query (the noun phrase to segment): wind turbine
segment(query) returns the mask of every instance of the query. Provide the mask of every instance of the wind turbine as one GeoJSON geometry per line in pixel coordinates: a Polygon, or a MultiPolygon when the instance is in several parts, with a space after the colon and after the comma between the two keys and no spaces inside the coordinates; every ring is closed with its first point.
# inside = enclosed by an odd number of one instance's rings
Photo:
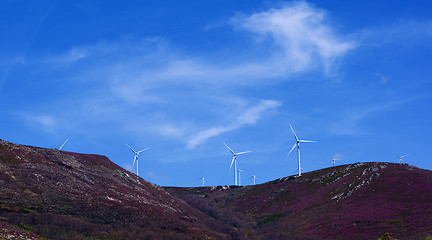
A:
{"type": "Polygon", "coordinates": [[[138,152],[133,149],[127,144],[125,145],[130,148],[133,153],[135,154],[133,164],[134,166],[136,160],[136,172],[137,176],[139,176],[138,173],[138,159],[139,153],[140,153],[149,149],[151,148],[147,148],[139,151],[138,152]]]}
{"type": "Polygon", "coordinates": [[[251,152],[252,151],[248,151],[236,153],[232,150],[230,149],[226,143],[224,143],[224,144],[230,151],[233,155],[233,157],[230,167],[230,171],[234,162],[234,173],[235,185],[237,185],[237,162],[236,158],[238,154],[239,155],[251,152]]]}
{"type": "Polygon", "coordinates": [[[241,175],[240,174],[243,170],[238,169],[237,171],[238,173],[238,185],[241,186],[241,175]]]}
{"type": "Polygon", "coordinates": [[[256,177],[254,174],[254,172],[251,177],[249,179],[253,178],[253,185],[255,185],[256,177]]]}
{"type": "Polygon", "coordinates": [[[402,163],[402,159],[405,157],[409,155],[410,154],[408,154],[401,156],[397,155],[399,154],[394,153],[399,159],[399,163],[402,163]]]}
{"type": "Polygon", "coordinates": [[[332,160],[332,166],[335,166],[335,161],[337,160],[341,160],[334,157],[334,154],[330,156],[332,160]]]}
{"type": "Polygon", "coordinates": [[[291,125],[290,126],[290,127],[294,135],[296,142],[290,151],[287,156],[293,151],[296,146],[297,146],[298,158],[298,176],[301,176],[301,172],[300,157],[300,143],[314,142],[315,143],[316,141],[303,140],[299,140],[293,129],[291,125]]]}
{"type": "Polygon", "coordinates": [[[68,137],[65,142],[57,149],[59,150],[63,149],[62,148],[66,143],[69,139],[68,137]]]}
{"type": "Polygon", "coordinates": [[[202,187],[206,186],[205,185],[205,178],[204,177],[200,177],[202,178],[198,178],[202,180],[202,187]]]}

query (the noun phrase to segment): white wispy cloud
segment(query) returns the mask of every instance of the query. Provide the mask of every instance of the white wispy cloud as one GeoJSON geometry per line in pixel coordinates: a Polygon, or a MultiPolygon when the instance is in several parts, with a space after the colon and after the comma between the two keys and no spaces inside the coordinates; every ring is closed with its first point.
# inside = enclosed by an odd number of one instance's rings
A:
{"type": "Polygon", "coordinates": [[[277,101],[273,100],[263,100],[257,105],[251,108],[244,112],[232,123],[222,126],[214,126],[207,129],[203,130],[196,134],[190,137],[187,144],[187,148],[192,149],[199,145],[203,143],[208,139],[219,135],[227,132],[235,130],[247,125],[255,124],[262,114],[267,111],[275,108],[281,105],[281,103],[277,101]]]}
{"type": "Polygon", "coordinates": [[[315,8],[305,2],[295,2],[282,8],[267,11],[245,16],[234,18],[233,22],[237,25],[247,30],[273,39],[281,52],[281,55],[277,55],[278,62],[282,61],[285,72],[298,72],[314,68],[318,64],[322,65],[326,72],[330,71],[332,66],[336,60],[344,56],[350,50],[356,47],[355,42],[346,40],[341,36],[336,33],[334,28],[328,23],[326,14],[323,10],[315,8]]]}
{"type": "Polygon", "coordinates": [[[87,53],[86,49],[78,48],[73,48],[65,54],[61,56],[56,57],[52,59],[50,59],[51,61],[59,63],[70,63],[86,58],[88,53],[87,53]]]}
{"type": "Polygon", "coordinates": [[[174,137],[180,137],[184,135],[184,129],[178,126],[171,124],[167,124],[163,125],[158,125],[151,127],[161,135],[163,136],[174,137]]]}
{"type": "Polygon", "coordinates": [[[116,96],[125,101],[135,103],[157,101],[163,101],[163,96],[154,94],[154,89],[181,84],[205,84],[209,87],[213,87],[263,84],[268,84],[272,78],[276,81],[287,80],[291,75],[323,68],[325,72],[330,72],[335,63],[356,46],[354,42],[347,40],[343,35],[339,34],[329,21],[325,12],[304,2],[298,2],[280,7],[248,15],[234,17],[230,23],[230,27],[242,30],[243,36],[249,44],[250,36],[261,36],[267,41],[255,41],[251,49],[257,48],[265,50],[250,53],[247,57],[242,57],[241,50],[232,50],[226,54],[236,56],[234,60],[228,56],[221,61],[220,57],[212,57],[211,49],[198,54],[192,50],[178,50],[179,46],[173,46],[161,37],[149,38],[141,40],[128,38],[119,39],[112,42],[100,42],[87,46],[76,46],[57,58],[53,57],[61,64],[68,62],[75,63],[85,59],[86,66],[92,66],[94,73],[84,73],[94,81],[99,78],[109,82],[110,89],[116,96]]]}
{"type": "Polygon", "coordinates": [[[58,123],[56,119],[53,116],[44,114],[21,114],[21,118],[30,125],[48,132],[53,132],[58,123]]]}
{"type": "MultiPolygon", "coordinates": [[[[241,86],[242,92],[238,97],[249,103],[247,86],[254,87],[274,81],[289,80],[292,75],[322,68],[326,71],[330,71],[334,63],[356,46],[353,42],[345,40],[328,21],[325,12],[304,2],[297,2],[282,7],[247,15],[237,16],[226,27],[241,29],[241,36],[250,49],[262,49],[244,56],[240,53],[245,49],[230,49],[222,56],[215,57],[212,48],[199,52],[183,46],[177,46],[160,37],[137,39],[123,37],[111,42],[99,41],[91,45],[75,46],[57,56],[50,55],[46,61],[41,61],[49,69],[54,67],[56,74],[64,74],[55,78],[71,82],[70,86],[93,90],[86,92],[79,91],[79,97],[64,100],[71,102],[68,112],[62,115],[73,115],[77,119],[85,118],[88,124],[99,122],[117,125],[138,135],[149,134],[176,139],[187,139],[186,147],[191,149],[203,143],[208,139],[244,126],[255,124],[263,113],[280,105],[278,100],[266,100],[244,112],[230,124],[217,125],[232,120],[223,114],[215,113],[222,108],[226,109],[228,105],[236,109],[244,109],[244,103],[227,103],[217,99],[226,99],[236,94],[241,86]],[[198,123],[205,121],[214,126],[192,134],[198,123]],[[251,37],[259,36],[267,40],[250,42],[251,37]],[[154,117],[163,112],[163,117],[154,117]],[[73,67],[68,67],[57,69],[64,65],[73,67]]],[[[74,125],[87,124],[79,122],[74,121],[74,125]]]]}

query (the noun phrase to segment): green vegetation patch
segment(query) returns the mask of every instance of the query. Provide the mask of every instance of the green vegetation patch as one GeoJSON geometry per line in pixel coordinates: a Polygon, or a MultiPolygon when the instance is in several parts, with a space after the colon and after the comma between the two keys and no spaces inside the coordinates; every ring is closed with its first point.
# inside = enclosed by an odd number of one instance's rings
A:
{"type": "Polygon", "coordinates": [[[377,240],[395,240],[397,239],[393,238],[391,233],[385,233],[382,237],[377,240]]]}
{"type": "Polygon", "coordinates": [[[279,214],[275,214],[264,217],[259,223],[260,224],[267,224],[275,221],[276,220],[285,216],[284,214],[278,213],[279,214]]]}
{"type": "Polygon", "coordinates": [[[385,223],[388,224],[394,224],[399,223],[403,221],[403,219],[391,219],[393,220],[389,220],[385,223]]]}

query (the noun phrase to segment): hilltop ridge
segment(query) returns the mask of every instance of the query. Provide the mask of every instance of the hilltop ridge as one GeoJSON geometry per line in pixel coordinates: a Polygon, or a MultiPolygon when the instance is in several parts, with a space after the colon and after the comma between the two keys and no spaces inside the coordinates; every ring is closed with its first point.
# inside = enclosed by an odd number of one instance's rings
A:
{"type": "Polygon", "coordinates": [[[36,234],[33,238],[44,237],[51,239],[240,239],[377,239],[388,231],[397,239],[423,239],[432,233],[432,172],[409,165],[380,162],[359,163],[337,166],[305,173],[301,177],[291,176],[252,186],[176,187],[161,187],[148,182],[116,165],[103,155],[82,154],[15,144],[0,140],[0,223],[4,226],[12,226],[10,232],[20,228],[27,234],[36,234]]]}
{"type": "Polygon", "coordinates": [[[15,144],[0,140],[0,206],[1,220],[17,225],[25,226],[36,233],[53,238],[62,236],[61,232],[66,232],[70,237],[75,235],[83,237],[100,236],[110,239],[143,239],[147,238],[190,239],[201,239],[207,237],[222,239],[226,238],[223,225],[218,231],[212,230],[212,226],[221,226],[215,221],[189,206],[179,199],[167,193],[158,186],[150,183],[132,173],[121,168],[104,156],[88,154],[81,154],[15,144]]]}
{"type": "Polygon", "coordinates": [[[253,186],[227,188],[217,187],[203,187],[187,188],[165,187],[167,191],[183,199],[191,205],[211,216],[236,226],[249,234],[250,239],[376,239],[386,232],[391,232],[396,239],[424,239],[428,234],[432,234],[432,172],[405,164],[399,164],[379,162],[371,162],[337,166],[305,173],[301,177],[295,176],[284,177],[273,181],[253,186]],[[226,208],[232,211],[225,212],[226,208]]]}

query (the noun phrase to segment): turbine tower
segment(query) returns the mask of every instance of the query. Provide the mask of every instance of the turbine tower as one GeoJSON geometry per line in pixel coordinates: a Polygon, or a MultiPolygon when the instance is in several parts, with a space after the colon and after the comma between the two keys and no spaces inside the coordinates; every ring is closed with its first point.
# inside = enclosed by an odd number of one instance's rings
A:
{"type": "Polygon", "coordinates": [[[202,187],[206,186],[205,185],[205,178],[204,177],[200,177],[202,178],[198,178],[202,180],[202,187]]]}
{"type": "Polygon", "coordinates": [[[238,185],[241,186],[241,172],[244,171],[239,169],[237,170],[238,174],[238,185]]]}
{"type": "Polygon", "coordinates": [[[68,137],[65,142],[57,149],[59,150],[63,149],[62,148],[66,143],[69,139],[68,137]]]}
{"type": "Polygon", "coordinates": [[[408,154],[401,156],[397,155],[399,154],[394,153],[399,159],[399,163],[402,163],[402,159],[405,157],[409,155],[410,154],[408,154]]]}
{"type": "Polygon", "coordinates": [[[236,158],[238,154],[239,155],[251,152],[252,151],[248,151],[236,153],[232,150],[230,149],[226,143],[223,144],[229,149],[229,151],[233,154],[233,158],[230,166],[230,171],[234,162],[234,178],[235,182],[234,180],[235,185],[237,185],[237,162],[236,158]]]}
{"type": "Polygon", "coordinates": [[[135,154],[132,168],[134,165],[136,161],[136,175],[139,176],[138,173],[138,159],[139,153],[140,153],[149,149],[151,148],[147,148],[139,151],[138,152],[133,149],[127,144],[125,145],[130,148],[133,153],[135,154]]]}
{"type": "Polygon", "coordinates": [[[315,143],[317,141],[302,140],[298,139],[298,138],[293,129],[291,125],[290,126],[290,127],[294,135],[296,142],[290,151],[287,156],[293,151],[296,146],[297,146],[298,158],[298,176],[301,176],[301,172],[300,155],[300,143],[314,142],[315,143]]]}
{"type": "Polygon", "coordinates": [[[249,179],[253,178],[253,185],[257,184],[255,183],[256,179],[256,175],[255,177],[254,172],[251,177],[249,179]]]}
{"type": "Polygon", "coordinates": [[[336,158],[335,159],[334,154],[330,156],[332,160],[332,166],[335,166],[335,161],[339,160],[341,160],[336,158]]]}

